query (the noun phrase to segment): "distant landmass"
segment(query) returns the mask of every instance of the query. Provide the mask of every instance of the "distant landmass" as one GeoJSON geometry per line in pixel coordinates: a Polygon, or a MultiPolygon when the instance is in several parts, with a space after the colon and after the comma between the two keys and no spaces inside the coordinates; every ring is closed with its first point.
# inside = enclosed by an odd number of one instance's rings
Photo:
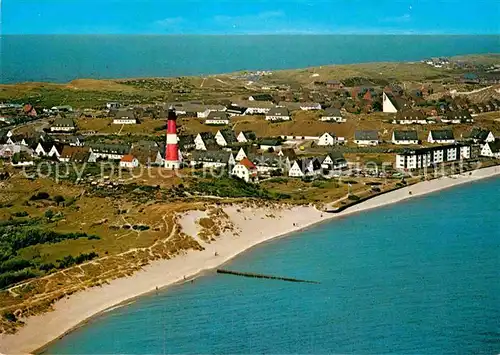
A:
{"type": "Polygon", "coordinates": [[[332,64],[345,64],[386,61],[415,61],[429,57],[492,53],[500,53],[500,35],[434,35],[257,35],[225,36],[205,35],[1,35],[1,72],[0,83],[13,83],[29,81],[67,82],[77,78],[94,78],[164,77],[214,74],[244,70],[268,70],[291,69],[332,64]]]}

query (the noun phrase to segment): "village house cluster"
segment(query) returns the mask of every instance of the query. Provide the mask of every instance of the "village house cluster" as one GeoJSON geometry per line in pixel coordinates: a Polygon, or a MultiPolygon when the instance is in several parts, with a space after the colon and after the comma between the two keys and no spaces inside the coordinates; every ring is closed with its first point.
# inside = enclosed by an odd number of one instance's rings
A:
{"type": "MultiPolygon", "coordinates": [[[[217,133],[209,130],[192,135],[180,131],[176,137],[181,166],[196,169],[224,169],[231,175],[252,183],[273,176],[286,176],[300,178],[330,177],[341,175],[350,165],[343,154],[349,150],[360,153],[369,152],[394,152],[394,169],[405,171],[435,166],[444,163],[485,157],[500,158],[500,142],[495,133],[475,126],[477,114],[500,111],[500,100],[492,96],[481,103],[474,103],[466,98],[445,93],[440,99],[429,99],[435,89],[430,85],[408,88],[397,84],[375,85],[362,78],[352,78],[345,80],[314,81],[306,88],[301,88],[299,97],[275,93],[286,89],[285,93],[294,92],[289,88],[262,84],[260,93],[208,105],[200,101],[178,101],[160,104],[126,105],[116,101],[109,102],[99,110],[87,109],[74,110],[69,104],[46,108],[6,103],[0,106],[0,157],[14,166],[29,166],[42,159],[64,162],[83,163],[114,162],[123,169],[132,169],[142,166],[165,166],[166,140],[164,136],[135,140],[116,135],[112,142],[97,139],[99,132],[82,132],[76,123],[79,118],[108,120],[110,125],[120,127],[140,125],[143,120],[166,120],[168,111],[175,111],[176,117],[188,120],[197,120],[207,126],[217,126],[217,133]],[[255,132],[237,129],[235,118],[248,116],[278,127],[284,122],[293,121],[300,112],[313,112],[318,122],[330,122],[332,128],[313,136],[298,132],[294,135],[258,136],[255,132]],[[350,121],[355,113],[369,113],[377,111],[385,114],[384,122],[391,125],[390,138],[382,139],[382,133],[387,137],[387,131],[357,129],[348,136],[338,136],[336,127],[350,121]],[[47,119],[50,124],[43,129],[29,135],[17,134],[15,128],[38,119],[47,119]],[[468,133],[455,137],[455,125],[469,126],[468,133]],[[415,127],[425,127],[426,137],[422,139],[415,127]],[[309,150],[303,149],[307,142],[309,150]]],[[[427,64],[439,67],[450,66],[446,61],[440,59],[427,64]]],[[[272,75],[266,72],[258,75],[259,77],[272,75]]]]}

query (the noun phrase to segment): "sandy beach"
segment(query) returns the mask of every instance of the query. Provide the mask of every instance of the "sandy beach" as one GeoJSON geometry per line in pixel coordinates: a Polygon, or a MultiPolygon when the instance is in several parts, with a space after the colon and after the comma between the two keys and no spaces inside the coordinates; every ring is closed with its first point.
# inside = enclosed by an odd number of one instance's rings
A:
{"type": "Polygon", "coordinates": [[[225,207],[224,211],[234,226],[234,230],[225,232],[214,242],[207,244],[196,237],[199,227],[197,220],[208,215],[203,211],[191,211],[181,216],[179,220],[183,232],[198,240],[206,249],[202,251],[191,251],[169,260],[156,261],[129,277],[114,280],[107,285],[88,289],[56,302],[53,311],[26,319],[26,325],[13,335],[0,334],[0,353],[30,353],[57,339],[89,318],[119,304],[149,292],[153,292],[158,288],[165,287],[200,274],[204,271],[215,268],[255,245],[311,226],[321,222],[412,198],[454,186],[482,179],[500,175],[500,165],[460,175],[423,182],[378,196],[336,214],[322,212],[311,206],[301,206],[281,209],[269,208],[250,208],[236,205],[225,207]]]}

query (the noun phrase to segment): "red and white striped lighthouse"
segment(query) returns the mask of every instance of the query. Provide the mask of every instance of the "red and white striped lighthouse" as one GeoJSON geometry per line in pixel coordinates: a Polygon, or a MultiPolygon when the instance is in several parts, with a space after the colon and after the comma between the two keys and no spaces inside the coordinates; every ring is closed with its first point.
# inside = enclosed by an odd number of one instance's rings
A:
{"type": "Polygon", "coordinates": [[[176,121],[176,114],[174,109],[170,108],[168,111],[167,122],[166,144],[165,161],[165,168],[172,170],[179,169],[180,167],[179,151],[178,146],[177,132],[176,121]]]}

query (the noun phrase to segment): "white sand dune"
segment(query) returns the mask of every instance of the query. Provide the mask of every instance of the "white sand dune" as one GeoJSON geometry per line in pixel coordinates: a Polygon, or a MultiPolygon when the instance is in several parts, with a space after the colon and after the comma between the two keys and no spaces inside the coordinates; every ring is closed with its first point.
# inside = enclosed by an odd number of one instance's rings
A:
{"type": "MultiPolygon", "coordinates": [[[[423,182],[378,196],[336,214],[325,213],[309,206],[278,209],[274,208],[251,208],[239,206],[232,206],[223,208],[234,225],[234,231],[225,233],[209,244],[204,243],[205,251],[191,251],[169,260],[156,261],[129,277],[113,280],[108,285],[88,289],[56,302],[53,311],[26,319],[26,325],[13,335],[0,334],[0,353],[29,353],[60,337],[89,318],[110,308],[146,293],[154,291],[158,287],[164,287],[194,277],[203,271],[215,268],[255,245],[269,240],[310,226],[319,222],[404,200],[457,185],[493,176],[500,174],[500,166],[475,170],[470,174],[449,177],[423,182]]],[[[204,211],[190,211],[181,218],[180,223],[184,233],[194,236],[199,231],[196,221],[206,215],[204,211]]]]}

